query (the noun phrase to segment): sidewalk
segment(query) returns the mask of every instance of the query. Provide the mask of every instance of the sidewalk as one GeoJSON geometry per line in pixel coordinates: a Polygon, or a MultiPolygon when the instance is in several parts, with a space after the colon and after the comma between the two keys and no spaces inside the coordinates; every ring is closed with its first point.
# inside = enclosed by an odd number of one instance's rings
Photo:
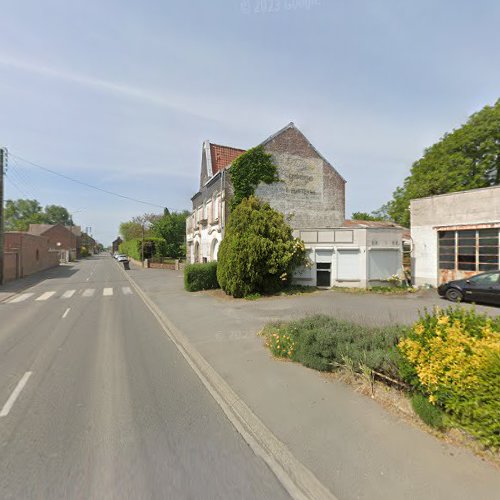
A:
{"type": "Polygon", "coordinates": [[[72,263],[70,264],[64,264],[48,269],[39,272],[20,279],[11,281],[0,287],[0,303],[7,301],[9,299],[15,295],[25,290],[41,283],[48,279],[59,278],[63,278],[74,273],[72,269],[76,263],[72,263]]]}
{"type": "MultiPolygon", "coordinates": [[[[256,333],[268,321],[303,316],[308,313],[323,312],[374,323],[412,321],[421,307],[441,302],[434,294],[423,297],[390,297],[323,292],[293,297],[280,297],[256,301],[232,301],[205,293],[188,293],[183,290],[182,272],[134,268],[128,273],[131,277],[218,373],[265,424],[317,478],[341,500],[362,498],[377,499],[496,499],[500,490],[500,472],[467,451],[447,444],[388,413],[377,403],[339,382],[324,379],[316,372],[296,364],[274,361],[256,333]]],[[[498,314],[498,308],[477,308],[498,314]]]]}

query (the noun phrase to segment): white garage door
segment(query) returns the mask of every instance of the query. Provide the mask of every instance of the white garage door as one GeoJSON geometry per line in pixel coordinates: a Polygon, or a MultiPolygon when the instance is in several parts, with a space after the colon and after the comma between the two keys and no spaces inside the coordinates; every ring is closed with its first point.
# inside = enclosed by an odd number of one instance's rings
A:
{"type": "Polygon", "coordinates": [[[337,253],[338,257],[337,264],[337,280],[354,281],[358,281],[361,279],[360,258],[360,254],[359,250],[341,250],[339,249],[337,253]]]}
{"type": "Polygon", "coordinates": [[[391,276],[400,272],[402,266],[400,250],[369,250],[369,280],[386,280],[391,276]]]}

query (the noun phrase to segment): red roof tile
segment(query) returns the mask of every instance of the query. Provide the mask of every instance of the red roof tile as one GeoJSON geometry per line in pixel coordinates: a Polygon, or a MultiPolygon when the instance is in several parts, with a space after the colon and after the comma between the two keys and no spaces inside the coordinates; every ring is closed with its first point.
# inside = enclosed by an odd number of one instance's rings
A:
{"type": "Polygon", "coordinates": [[[212,174],[214,175],[218,172],[229,166],[235,159],[245,152],[245,150],[224,146],[211,143],[210,145],[212,168],[212,174]]]}

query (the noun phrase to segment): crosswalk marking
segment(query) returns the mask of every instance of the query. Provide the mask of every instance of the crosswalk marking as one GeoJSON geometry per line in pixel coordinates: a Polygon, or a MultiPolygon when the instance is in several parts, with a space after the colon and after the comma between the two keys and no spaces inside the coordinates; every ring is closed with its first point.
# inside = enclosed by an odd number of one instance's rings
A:
{"type": "Polygon", "coordinates": [[[54,295],[57,292],[51,291],[44,293],[37,298],[36,301],[43,301],[47,300],[54,295]]]}
{"type": "Polygon", "coordinates": [[[35,294],[31,293],[24,293],[8,301],[8,303],[18,303],[23,301],[29,298],[35,294]]]}
{"type": "MultiPolygon", "coordinates": [[[[38,297],[34,292],[24,293],[20,294],[6,301],[6,303],[11,304],[21,303],[30,299],[38,301],[47,301],[52,298],[66,300],[73,298],[79,293],[81,297],[88,298],[93,297],[96,293],[101,293],[100,289],[90,288],[83,289],[76,290],[78,289],[67,290],[63,292],[54,291],[38,292],[41,293],[38,297]]],[[[116,293],[120,293],[125,296],[133,295],[133,291],[131,287],[127,286],[123,286],[119,287],[106,287],[102,289],[102,296],[112,296],[116,293]]]]}

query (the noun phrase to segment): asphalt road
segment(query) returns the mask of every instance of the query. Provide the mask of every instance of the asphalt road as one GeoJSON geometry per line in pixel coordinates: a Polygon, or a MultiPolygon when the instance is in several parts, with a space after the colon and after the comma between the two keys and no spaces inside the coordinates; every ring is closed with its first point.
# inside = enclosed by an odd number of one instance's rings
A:
{"type": "Polygon", "coordinates": [[[184,499],[289,498],[282,486],[260,458],[255,455],[236,431],[125,279],[114,259],[104,255],[54,270],[52,277],[0,304],[0,498],[161,498],[184,499]]]}

